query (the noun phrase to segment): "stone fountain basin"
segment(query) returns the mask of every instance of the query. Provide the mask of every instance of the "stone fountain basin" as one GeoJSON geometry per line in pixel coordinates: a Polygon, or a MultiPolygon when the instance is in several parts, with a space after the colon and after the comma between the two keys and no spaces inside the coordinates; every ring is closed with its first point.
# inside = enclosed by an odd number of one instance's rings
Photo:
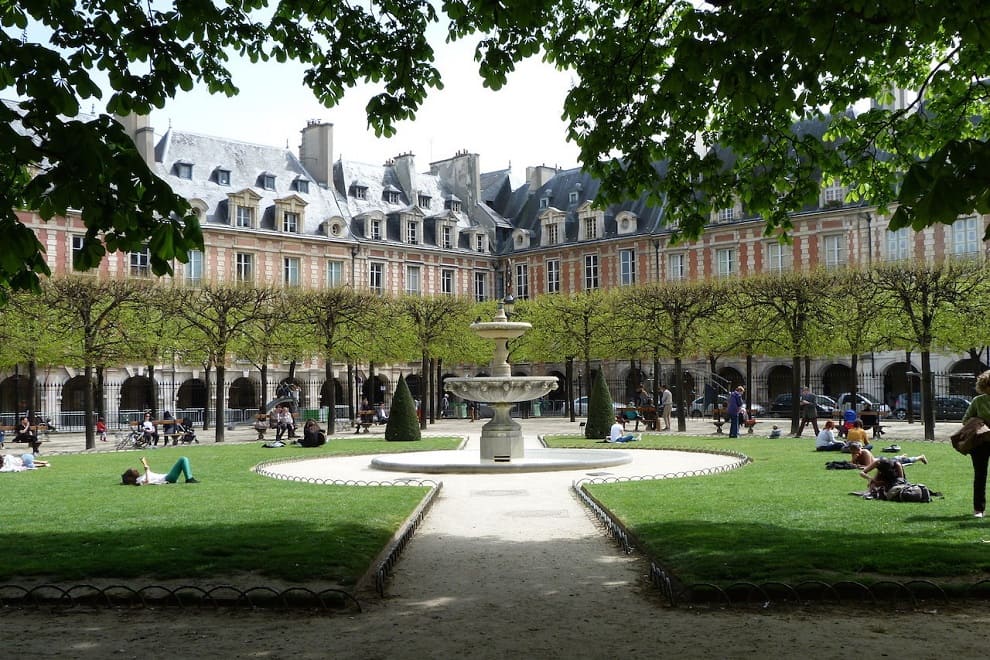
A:
{"type": "Polygon", "coordinates": [[[541,397],[558,387],[557,376],[512,376],[510,377],[491,377],[449,378],[444,381],[444,388],[467,400],[488,403],[510,403],[533,400],[541,397]]]}
{"type": "Polygon", "coordinates": [[[527,331],[532,328],[532,324],[525,322],[517,322],[498,321],[494,322],[481,322],[471,323],[470,329],[482,338],[491,339],[511,339],[519,337],[527,331]]]}

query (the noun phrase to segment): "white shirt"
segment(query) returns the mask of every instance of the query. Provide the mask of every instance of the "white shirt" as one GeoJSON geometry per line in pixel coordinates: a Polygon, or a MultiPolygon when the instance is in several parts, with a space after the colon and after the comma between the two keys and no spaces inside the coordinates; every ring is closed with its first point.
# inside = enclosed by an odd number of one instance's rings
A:
{"type": "Polygon", "coordinates": [[[662,393],[661,400],[661,404],[664,406],[672,406],[672,395],[671,390],[667,389],[662,393]]]}
{"type": "Polygon", "coordinates": [[[822,429],[816,439],[816,447],[828,447],[836,441],[836,437],[834,431],[830,429],[822,429]]]}
{"type": "Polygon", "coordinates": [[[618,421],[611,426],[610,433],[609,442],[615,442],[624,435],[624,431],[622,426],[618,421]]]}
{"type": "Polygon", "coordinates": [[[142,424],[142,430],[147,433],[154,433],[156,430],[155,424],[150,420],[145,420],[142,424]]]}
{"type": "Polygon", "coordinates": [[[161,485],[170,483],[166,481],[166,475],[149,471],[145,474],[142,474],[138,479],[137,483],[140,485],[161,485]]]}

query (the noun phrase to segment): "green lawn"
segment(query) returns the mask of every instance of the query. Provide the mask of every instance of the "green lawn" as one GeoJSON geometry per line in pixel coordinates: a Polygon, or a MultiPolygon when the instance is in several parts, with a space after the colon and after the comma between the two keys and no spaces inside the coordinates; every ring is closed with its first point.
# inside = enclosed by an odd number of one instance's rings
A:
{"type": "MultiPolygon", "coordinates": [[[[753,463],[725,474],[669,480],[592,485],[587,489],[613,512],[639,539],[642,549],[682,581],[727,584],[740,581],[796,583],[805,580],[855,580],[868,583],[883,579],[904,580],[930,578],[944,585],[990,578],[990,522],[971,518],[972,465],[946,443],[899,442],[905,454],[926,454],[930,462],[906,467],[907,478],[945,494],[929,504],[870,501],[847,494],[867,485],[855,470],[833,471],[823,469],[826,461],[848,459],[848,454],[814,452],[812,439],[726,438],[646,435],[636,448],[681,447],[739,450],[753,459],[753,463]]],[[[592,446],[582,438],[550,437],[551,446],[592,446]]]]}
{"type": "Polygon", "coordinates": [[[425,438],[419,442],[389,443],[380,438],[335,439],[320,449],[265,449],[256,444],[216,444],[149,451],[52,456],[53,468],[0,475],[4,504],[0,544],[5,550],[0,569],[0,580],[34,576],[57,581],[79,581],[95,577],[146,581],[157,579],[221,579],[251,574],[279,580],[353,584],[427,492],[426,487],[375,487],[325,486],[269,479],[251,472],[253,465],[274,459],[332,454],[364,454],[455,448],[459,438],[425,438]],[[165,473],[180,454],[188,456],[199,484],[138,487],[120,485],[120,474],[129,467],[139,467],[140,455],[148,456],[152,470],[165,473]]]}

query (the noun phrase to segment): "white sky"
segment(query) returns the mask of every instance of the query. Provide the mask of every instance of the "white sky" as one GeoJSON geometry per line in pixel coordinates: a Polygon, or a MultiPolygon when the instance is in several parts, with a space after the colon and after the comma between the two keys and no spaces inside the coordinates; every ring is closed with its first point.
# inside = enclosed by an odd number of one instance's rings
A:
{"type": "Polygon", "coordinates": [[[371,87],[349,89],[340,105],[329,109],[322,106],[302,82],[303,67],[293,63],[253,63],[231,59],[231,70],[241,94],[232,98],[209,94],[202,85],[179,95],[162,110],[153,112],[151,121],[156,133],[161,134],[170,126],[179,130],[297,149],[301,130],[309,119],[318,119],[334,124],[334,160],[339,158],[376,164],[405,151],[415,153],[417,170],[427,171],[429,162],[453,156],[460,149],[479,154],[483,172],[512,167],[514,184],[523,182],[526,166],[546,164],[566,168],[577,166],[578,147],[566,141],[566,125],[561,118],[564,98],[575,76],[558,71],[536,58],[521,63],[498,93],[484,88],[473,59],[474,43],[466,39],[451,45],[434,40],[438,68],[443,78],[445,89],[431,92],[414,121],[399,122],[395,137],[379,140],[368,127],[364,108],[373,93],[371,87]]]}

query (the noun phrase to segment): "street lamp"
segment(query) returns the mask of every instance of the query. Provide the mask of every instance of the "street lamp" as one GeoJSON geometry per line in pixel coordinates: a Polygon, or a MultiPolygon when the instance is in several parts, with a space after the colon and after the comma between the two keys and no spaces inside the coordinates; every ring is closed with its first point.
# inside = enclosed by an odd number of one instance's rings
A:
{"type": "Polygon", "coordinates": [[[502,302],[503,309],[505,313],[507,318],[511,318],[513,313],[514,309],[515,300],[511,293],[507,293],[502,302]]]}

